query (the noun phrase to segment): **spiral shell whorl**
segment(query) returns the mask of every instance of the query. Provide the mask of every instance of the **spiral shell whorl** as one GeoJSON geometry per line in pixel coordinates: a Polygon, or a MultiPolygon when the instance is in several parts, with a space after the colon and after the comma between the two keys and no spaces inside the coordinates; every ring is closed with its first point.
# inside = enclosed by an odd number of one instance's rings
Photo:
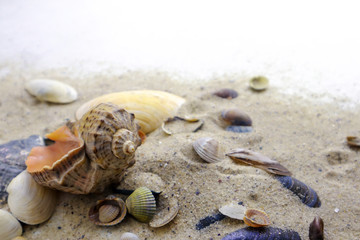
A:
{"type": "Polygon", "coordinates": [[[117,169],[126,167],[128,164],[134,157],[134,153],[137,147],[141,144],[141,140],[138,134],[139,126],[135,123],[133,114],[129,113],[123,109],[119,108],[115,105],[110,103],[101,103],[83,116],[79,122],[79,134],[84,141],[86,146],[86,153],[90,160],[96,162],[102,169],[112,168],[117,169]],[[126,152],[123,151],[124,147],[125,142],[127,147],[125,147],[126,152]],[[129,141],[134,144],[130,144],[126,142],[129,141]]]}

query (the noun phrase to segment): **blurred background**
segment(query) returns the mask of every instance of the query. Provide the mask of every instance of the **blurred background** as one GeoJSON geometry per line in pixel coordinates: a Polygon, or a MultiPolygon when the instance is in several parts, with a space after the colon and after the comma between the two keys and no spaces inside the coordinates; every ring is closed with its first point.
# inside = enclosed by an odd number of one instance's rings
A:
{"type": "Polygon", "coordinates": [[[167,1],[163,0],[147,1],[127,1],[105,0],[100,1],[70,0],[55,1],[37,0],[32,1],[14,0],[1,0],[0,5],[0,78],[6,81],[6,75],[15,68],[26,71],[30,69],[40,72],[47,69],[66,68],[69,74],[75,75],[103,72],[119,73],[130,70],[152,70],[169,72],[183,81],[208,81],[214,77],[232,73],[248,76],[263,74],[268,77],[272,86],[278,87],[283,93],[300,94],[322,101],[336,101],[344,103],[348,106],[354,106],[360,103],[360,36],[359,29],[360,17],[356,1],[203,1],[167,1]]]}

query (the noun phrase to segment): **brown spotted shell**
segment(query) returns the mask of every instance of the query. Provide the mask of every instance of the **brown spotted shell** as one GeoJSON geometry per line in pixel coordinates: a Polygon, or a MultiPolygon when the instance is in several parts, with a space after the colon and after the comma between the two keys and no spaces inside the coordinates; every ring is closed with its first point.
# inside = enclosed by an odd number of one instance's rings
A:
{"type": "Polygon", "coordinates": [[[116,198],[115,196],[111,195],[106,198],[107,199],[99,200],[96,205],[92,206],[89,211],[89,219],[95,223],[96,225],[103,226],[111,226],[115,225],[119,223],[125,218],[127,211],[125,204],[125,202],[120,198],[116,198]]]}
{"type": "Polygon", "coordinates": [[[73,124],[69,124],[74,135],[80,137],[80,146],[70,151],[50,166],[43,167],[40,171],[30,172],[36,182],[44,186],[59,190],[76,194],[84,194],[103,191],[109,184],[119,182],[123,176],[126,169],[135,163],[134,157],[136,148],[141,144],[141,140],[138,134],[139,127],[134,120],[134,115],[115,105],[110,103],[102,103],[93,108],[89,111],[77,122],[73,124]]]}

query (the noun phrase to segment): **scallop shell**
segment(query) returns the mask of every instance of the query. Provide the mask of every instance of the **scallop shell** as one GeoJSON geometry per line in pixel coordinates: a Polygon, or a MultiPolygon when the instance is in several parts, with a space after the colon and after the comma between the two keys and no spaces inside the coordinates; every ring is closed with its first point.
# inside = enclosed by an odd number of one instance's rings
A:
{"type": "Polygon", "coordinates": [[[236,91],[232,89],[227,88],[223,88],[223,89],[218,90],[213,93],[213,95],[215,95],[222,98],[231,99],[236,98],[238,95],[237,91],[236,91]]]}
{"type": "Polygon", "coordinates": [[[209,163],[213,163],[218,162],[222,160],[223,159],[219,157],[219,143],[215,139],[208,137],[203,137],[205,138],[200,138],[196,140],[193,144],[193,148],[202,159],[209,163]]]}
{"type": "Polygon", "coordinates": [[[88,110],[100,103],[109,102],[115,104],[131,113],[135,114],[136,122],[140,125],[140,129],[146,134],[158,128],[168,117],[173,117],[181,106],[186,101],[183,98],[166,92],[150,90],[139,90],[137,91],[129,91],[113,93],[101,96],[90,101],[82,105],[76,112],[76,119],[80,119],[88,110]]]}
{"type": "Polygon", "coordinates": [[[133,216],[139,221],[145,223],[150,221],[154,215],[156,210],[156,203],[155,198],[149,189],[145,187],[141,187],[137,189],[126,199],[126,205],[129,213],[133,216]]]}
{"type": "Polygon", "coordinates": [[[257,76],[259,77],[255,77],[251,78],[249,84],[252,89],[257,91],[261,91],[267,89],[269,84],[269,80],[266,77],[262,76],[257,76]]]}
{"type": "Polygon", "coordinates": [[[25,88],[30,94],[34,96],[41,101],[44,101],[56,103],[69,103],[74,101],[77,99],[78,95],[74,88],[64,83],[55,80],[41,79],[33,80],[26,83],[25,88]]]}
{"type": "Polygon", "coordinates": [[[298,233],[292,230],[287,230],[289,229],[284,230],[279,228],[268,227],[264,228],[256,228],[246,227],[248,228],[243,228],[229,234],[225,236],[222,240],[255,240],[253,239],[260,240],[275,240],[279,239],[297,240],[301,240],[301,239],[298,233]]]}
{"type": "Polygon", "coordinates": [[[164,192],[159,195],[158,206],[157,212],[149,223],[150,227],[156,228],[161,227],[167,224],[173,220],[177,215],[179,210],[179,205],[178,200],[174,194],[175,193],[168,192],[170,193],[164,192]]]}
{"type": "Polygon", "coordinates": [[[93,192],[102,192],[109,184],[119,182],[123,176],[126,169],[134,164],[135,149],[142,143],[138,134],[138,126],[134,120],[134,115],[129,113],[113,104],[105,103],[97,106],[88,112],[77,122],[60,128],[47,136],[56,143],[45,148],[41,147],[34,148],[30,153],[26,163],[28,167],[27,169],[38,183],[45,186],[67,192],[78,194],[85,194],[93,192]],[[35,164],[47,156],[47,150],[56,154],[52,162],[35,164]]]}
{"type": "Polygon", "coordinates": [[[320,217],[316,216],[311,224],[310,223],[309,230],[309,239],[312,240],[323,240],[324,238],[324,225],[323,221],[320,217]]]}
{"type": "Polygon", "coordinates": [[[125,202],[121,199],[111,195],[106,198],[102,200],[97,201],[97,204],[91,207],[89,211],[89,219],[95,223],[96,225],[103,226],[111,226],[115,225],[119,223],[125,218],[127,211],[125,204],[125,202]]]}
{"type": "Polygon", "coordinates": [[[27,171],[24,171],[12,180],[7,188],[8,195],[8,204],[11,211],[14,216],[21,221],[27,224],[34,225],[42,223],[49,219],[52,215],[54,211],[57,204],[57,196],[56,192],[50,189],[44,187],[36,183],[32,177],[27,171]]]}
{"type": "Polygon", "coordinates": [[[17,219],[10,213],[4,210],[0,209],[0,239],[5,240],[10,240],[18,236],[21,236],[22,232],[22,228],[21,225],[17,219]]]}
{"type": "Polygon", "coordinates": [[[245,212],[243,220],[244,220],[245,224],[252,227],[262,227],[270,225],[270,219],[266,213],[262,211],[255,209],[247,209],[245,212]]]}
{"type": "Polygon", "coordinates": [[[135,234],[130,232],[126,232],[124,233],[120,236],[120,240],[140,240],[140,238],[135,234]]]}
{"type": "Polygon", "coordinates": [[[280,181],[283,186],[291,191],[300,198],[301,201],[308,206],[316,208],[321,206],[321,202],[320,199],[317,194],[313,189],[302,182],[292,177],[288,176],[276,176],[276,179],[280,181]]]}
{"type": "Polygon", "coordinates": [[[236,126],[252,126],[252,121],[249,115],[247,114],[243,111],[239,109],[235,108],[231,108],[231,109],[224,110],[221,112],[221,116],[224,121],[229,125],[236,126]]]}
{"type": "Polygon", "coordinates": [[[226,216],[227,216],[234,219],[243,220],[246,209],[246,207],[242,205],[236,204],[228,204],[230,205],[226,205],[220,208],[219,211],[226,216]]]}

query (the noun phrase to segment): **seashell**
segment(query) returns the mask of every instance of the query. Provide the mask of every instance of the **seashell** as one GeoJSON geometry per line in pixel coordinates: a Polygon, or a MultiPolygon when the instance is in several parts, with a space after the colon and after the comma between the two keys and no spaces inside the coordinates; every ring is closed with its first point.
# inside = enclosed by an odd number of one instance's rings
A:
{"type": "Polygon", "coordinates": [[[223,159],[219,157],[219,146],[218,141],[212,138],[208,137],[203,137],[205,138],[200,138],[196,140],[193,144],[193,148],[202,159],[209,163],[213,163],[218,162],[222,160],[223,159]]]}
{"type": "Polygon", "coordinates": [[[278,162],[267,157],[259,153],[253,151],[240,148],[236,148],[238,149],[235,149],[231,152],[224,155],[228,156],[235,161],[236,161],[262,169],[270,173],[281,175],[291,175],[291,172],[279,163],[278,162]]]}
{"type": "Polygon", "coordinates": [[[126,199],[126,205],[129,213],[133,216],[139,221],[145,223],[150,221],[154,215],[156,210],[156,203],[155,198],[149,189],[145,187],[141,187],[137,189],[126,199]]]}
{"type": "Polygon", "coordinates": [[[266,213],[262,211],[255,209],[247,209],[244,214],[244,218],[243,219],[245,224],[246,224],[251,227],[262,227],[270,225],[270,219],[266,213]]]}
{"type": "Polygon", "coordinates": [[[42,223],[49,219],[52,215],[54,211],[57,204],[57,195],[56,191],[46,188],[36,183],[32,176],[25,170],[12,180],[7,188],[8,195],[8,205],[13,215],[19,220],[25,223],[30,225],[34,225],[42,223]]]}
{"type": "Polygon", "coordinates": [[[0,239],[5,240],[10,240],[18,236],[21,236],[22,232],[22,228],[21,225],[17,219],[10,213],[2,209],[0,209],[0,239]]]}
{"type": "Polygon", "coordinates": [[[69,103],[74,101],[77,99],[78,95],[74,88],[64,83],[55,80],[41,79],[33,80],[26,83],[25,88],[30,94],[34,96],[41,101],[45,101],[55,103],[69,103]]]}
{"type": "Polygon", "coordinates": [[[230,205],[226,205],[220,208],[219,211],[226,216],[234,219],[243,220],[245,215],[246,207],[242,205],[236,204],[228,204],[230,205]]]}
{"type": "Polygon", "coordinates": [[[120,240],[140,240],[140,238],[135,234],[130,232],[126,232],[124,233],[120,236],[120,240]]]}
{"type": "Polygon", "coordinates": [[[252,132],[253,128],[250,126],[227,126],[225,130],[227,131],[239,133],[243,133],[252,132]]]}
{"type": "Polygon", "coordinates": [[[13,240],[25,240],[27,239],[21,236],[18,236],[12,239],[13,240]]]}
{"type": "Polygon", "coordinates": [[[56,142],[51,146],[33,148],[26,161],[27,170],[39,184],[59,190],[76,194],[84,194],[103,191],[109,184],[119,182],[123,176],[126,169],[134,164],[135,151],[141,143],[138,133],[138,126],[134,120],[134,115],[129,113],[113,104],[105,103],[97,106],[84,115],[78,122],[61,127],[54,132],[46,136],[56,142]]]}
{"type": "Polygon", "coordinates": [[[188,117],[183,118],[178,116],[174,116],[176,117],[169,118],[165,121],[162,123],[161,127],[164,132],[169,135],[171,135],[174,133],[166,128],[166,124],[178,120],[184,121],[188,123],[198,123],[196,127],[192,130],[192,132],[196,132],[201,129],[204,123],[204,121],[200,119],[194,118],[186,118],[188,117]]]}
{"type": "Polygon", "coordinates": [[[214,214],[207,216],[204,218],[200,219],[198,223],[196,224],[196,228],[197,230],[201,230],[211,225],[212,224],[222,220],[226,217],[224,214],[220,213],[214,213],[214,214]]]}
{"type": "Polygon", "coordinates": [[[167,119],[174,116],[178,110],[185,101],[185,99],[180,97],[163,91],[145,90],[139,90],[137,91],[128,91],[113,93],[101,96],[90,101],[82,105],[76,112],[76,119],[80,119],[91,108],[101,103],[109,102],[114,104],[121,108],[122,108],[131,113],[135,114],[135,121],[139,124],[140,128],[145,134],[149,133],[159,127],[167,119]]]}
{"type": "Polygon", "coordinates": [[[347,136],[347,143],[349,146],[356,147],[360,147],[360,138],[355,136],[347,136]]]}
{"type": "Polygon", "coordinates": [[[310,207],[320,207],[321,203],[320,199],[317,194],[313,189],[302,182],[292,177],[288,176],[276,176],[276,179],[280,181],[283,186],[291,191],[296,195],[299,197],[302,202],[303,203],[310,207]]]}
{"type": "Polygon", "coordinates": [[[309,230],[309,239],[312,240],[323,240],[324,238],[324,225],[323,221],[320,217],[316,216],[313,221],[310,225],[309,230]]]}
{"type": "Polygon", "coordinates": [[[89,219],[95,223],[96,225],[103,226],[111,226],[115,225],[119,223],[125,218],[127,211],[125,204],[125,202],[121,199],[111,195],[102,200],[97,201],[96,205],[92,206],[89,211],[89,219]]]}
{"type": "Polygon", "coordinates": [[[225,236],[222,240],[255,240],[253,239],[260,240],[280,240],[284,239],[289,240],[301,240],[301,239],[298,233],[292,230],[285,230],[278,228],[269,227],[263,228],[256,228],[246,227],[248,228],[243,228],[229,234],[225,236]]]}
{"type": "Polygon", "coordinates": [[[179,210],[179,205],[178,200],[174,195],[173,193],[168,193],[164,192],[159,195],[158,206],[158,208],[156,213],[149,223],[150,227],[156,228],[161,227],[167,224],[173,220],[177,215],[179,210]]]}
{"type": "Polygon", "coordinates": [[[238,95],[237,91],[236,91],[232,89],[227,88],[223,88],[223,89],[218,90],[213,93],[213,95],[215,95],[222,98],[231,99],[236,98],[238,95]]]}
{"type": "Polygon", "coordinates": [[[249,115],[245,113],[245,112],[241,110],[236,108],[231,108],[233,109],[224,110],[221,112],[221,116],[224,121],[229,125],[236,126],[252,126],[252,121],[249,115]]]}
{"type": "Polygon", "coordinates": [[[269,80],[266,77],[262,76],[259,76],[251,78],[249,84],[252,89],[257,91],[261,91],[267,89],[269,84],[269,80]]]}
{"type": "Polygon", "coordinates": [[[12,179],[24,170],[26,169],[25,161],[27,156],[33,147],[38,146],[44,146],[44,140],[41,136],[33,135],[25,139],[14,140],[4,144],[0,145],[0,203],[6,199],[7,195],[6,188],[12,179]]]}

